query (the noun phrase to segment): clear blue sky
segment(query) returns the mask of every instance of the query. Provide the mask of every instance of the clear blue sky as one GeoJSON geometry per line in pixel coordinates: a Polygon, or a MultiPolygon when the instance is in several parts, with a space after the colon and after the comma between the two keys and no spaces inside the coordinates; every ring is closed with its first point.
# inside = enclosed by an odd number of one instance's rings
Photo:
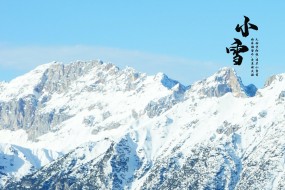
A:
{"type": "Polygon", "coordinates": [[[282,58],[284,51],[285,37],[285,3],[281,0],[269,1],[247,0],[231,1],[227,0],[213,1],[206,0],[194,1],[154,0],[134,1],[126,0],[122,1],[108,0],[104,1],[90,0],[51,0],[47,1],[29,0],[25,1],[15,0],[0,0],[0,80],[9,80],[30,70],[38,65],[55,60],[67,63],[74,60],[83,60],[100,59],[104,61],[111,62],[123,68],[127,65],[133,67],[139,71],[155,74],[160,71],[181,82],[186,85],[210,75],[222,67],[226,66],[235,68],[246,84],[253,83],[260,87],[270,75],[285,72],[284,62],[282,58]],[[250,31],[251,35],[260,39],[260,77],[250,77],[250,61],[249,56],[244,56],[244,63],[240,67],[232,65],[232,55],[226,54],[225,49],[233,42],[233,38],[238,38],[248,45],[249,39],[242,38],[240,34],[235,31],[235,25],[243,23],[243,15],[249,16],[250,22],[259,26],[259,31],[250,31]]]}

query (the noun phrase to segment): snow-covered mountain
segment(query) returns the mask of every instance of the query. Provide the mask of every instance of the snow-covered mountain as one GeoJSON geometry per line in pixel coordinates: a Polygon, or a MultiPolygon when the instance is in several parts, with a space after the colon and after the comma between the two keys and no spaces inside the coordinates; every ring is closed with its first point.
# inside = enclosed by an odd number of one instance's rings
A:
{"type": "Polygon", "coordinates": [[[285,189],[285,74],[280,74],[269,78],[264,88],[258,89],[253,85],[245,86],[232,68],[223,68],[213,75],[189,86],[185,86],[161,73],[151,76],[137,72],[132,67],[121,70],[114,65],[98,61],[82,62],[78,61],[67,65],[55,62],[37,67],[36,69],[7,83],[0,83],[0,180],[2,189],[176,189],[285,189]]]}

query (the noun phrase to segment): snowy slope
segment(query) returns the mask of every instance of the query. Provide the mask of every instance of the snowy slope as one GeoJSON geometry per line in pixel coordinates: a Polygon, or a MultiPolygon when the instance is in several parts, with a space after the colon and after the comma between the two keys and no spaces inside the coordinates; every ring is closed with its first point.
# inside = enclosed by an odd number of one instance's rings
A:
{"type": "Polygon", "coordinates": [[[39,67],[27,74],[1,86],[2,90],[0,94],[1,110],[0,136],[1,154],[9,160],[3,160],[1,183],[6,185],[5,189],[36,189],[84,189],[229,189],[284,189],[285,185],[285,126],[285,73],[270,78],[265,88],[257,90],[253,85],[245,86],[232,68],[223,68],[208,78],[187,87],[161,73],[151,77],[130,68],[122,70],[111,64],[94,61],[92,62],[77,62],[67,65],[56,63],[47,64],[39,67]],[[30,106],[30,102],[37,102],[30,106]],[[10,160],[14,160],[11,167],[10,160]]]}

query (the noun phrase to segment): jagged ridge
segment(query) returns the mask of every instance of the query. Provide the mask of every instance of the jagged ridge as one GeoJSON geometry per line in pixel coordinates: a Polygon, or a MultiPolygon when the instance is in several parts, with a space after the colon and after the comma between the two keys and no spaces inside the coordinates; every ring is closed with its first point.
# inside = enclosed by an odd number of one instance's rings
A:
{"type": "MultiPolygon", "coordinates": [[[[187,87],[161,73],[151,77],[130,68],[121,71],[113,65],[100,62],[77,62],[70,65],[55,64],[45,65],[16,80],[23,81],[18,90],[9,90],[9,85],[14,86],[16,82],[2,84],[1,88],[7,91],[0,94],[2,127],[16,131],[0,130],[1,143],[6,142],[32,150],[29,157],[43,159],[52,158],[49,164],[41,164],[29,171],[24,170],[27,164],[19,165],[23,172],[14,178],[7,178],[5,189],[36,189],[66,189],[171,189],[249,189],[253,187],[259,189],[284,189],[284,147],[285,123],[284,106],[285,102],[283,74],[279,75],[263,89],[258,90],[252,85],[245,87],[233,69],[223,68],[210,77],[187,87]],[[17,129],[25,129],[33,137],[34,143],[24,139],[26,132],[17,129]],[[47,122],[32,126],[28,124],[37,119],[47,122]],[[36,152],[44,147],[46,155],[40,158],[36,152]],[[16,121],[22,121],[22,125],[18,125],[16,121]],[[56,151],[60,154],[52,157],[56,151]],[[24,175],[20,181],[15,181],[24,175]]],[[[25,151],[17,157],[15,152],[4,152],[11,158],[21,158],[28,155],[25,151]]],[[[0,165],[1,175],[12,174],[6,167],[0,165]]],[[[19,163],[14,159],[10,163],[19,163]]]]}

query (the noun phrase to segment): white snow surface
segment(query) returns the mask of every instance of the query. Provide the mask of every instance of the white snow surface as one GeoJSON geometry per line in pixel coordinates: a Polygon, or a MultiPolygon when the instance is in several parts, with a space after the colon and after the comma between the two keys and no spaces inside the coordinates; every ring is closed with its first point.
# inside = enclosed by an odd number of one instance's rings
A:
{"type": "MultiPolygon", "coordinates": [[[[161,73],[154,76],[148,76],[143,73],[138,73],[130,68],[119,70],[119,74],[111,74],[116,71],[117,67],[104,63],[100,66],[95,67],[86,74],[73,81],[65,92],[56,92],[52,93],[45,91],[38,95],[40,100],[44,95],[51,95],[50,99],[39,112],[46,113],[53,109],[57,111],[64,107],[64,111],[72,117],[55,126],[54,130],[40,136],[34,141],[29,140],[26,131],[22,129],[13,131],[6,129],[0,130],[0,167],[0,171],[6,173],[7,177],[1,179],[2,186],[7,179],[12,177],[16,180],[25,175],[34,171],[78,147],[102,141],[107,138],[117,142],[128,133],[138,146],[137,150],[141,150],[147,160],[152,161],[159,157],[170,155],[171,148],[183,143],[182,150],[186,153],[191,148],[200,143],[211,142],[218,144],[228,140],[225,134],[220,134],[216,132],[226,120],[233,125],[241,126],[234,132],[242,137],[237,143],[238,157],[244,157],[249,154],[265,140],[271,132],[274,136],[274,131],[270,129],[273,122],[285,126],[285,99],[279,97],[281,92],[285,90],[285,74],[281,74],[268,86],[258,90],[255,97],[236,97],[231,93],[227,93],[221,97],[202,97],[195,93],[189,92],[182,100],[164,112],[151,118],[147,115],[145,108],[151,101],[156,102],[160,99],[175,94],[179,89],[179,83],[170,79],[165,75],[161,73]],[[98,70],[101,70],[105,80],[98,90],[93,91],[88,88],[97,88],[99,83],[97,76],[98,70]],[[128,82],[136,85],[128,90],[128,82]],[[84,121],[90,119],[91,124],[87,125],[84,121]],[[256,118],[254,122],[255,127],[251,128],[253,122],[252,118],[256,118]],[[111,68],[104,71],[107,66],[111,68]]],[[[34,70],[7,83],[0,83],[0,101],[7,101],[24,97],[30,94],[35,94],[34,88],[38,83],[46,69],[58,64],[53,62],[38,67],[34,70]]],[[[109,147],[102,142],[98,151],[92,152],[83,152],[79,149],[77,155],[86,154],[87,157],[84,162],[91,160],[104,152],[109,147]]],[[[205,84],[212,86],[217,83],[214,76],[210,76],[205,84]]],[[[282,163],[279,167],[284,173],[284,163],[285,157],[279,158],[282,163]]],[[[285,134],[285,128],[277,128],[275,132],[285,134]]],[[[140,187],[140,181],[136,181],[133,185],[133,189],[140,187]]],[[[271,149],[275,145],[268,140],[267,148],[271,149]]],[[[278,139],[278,143],[285,144],[285,138],[278,139]]],[[[278,176],[272,184],[278,184],[278,176]]],[[[193,89],[198,88],[194,82],[193,89]]],[[[222,68],[223,72],[228,68],[222,68]]]]}

